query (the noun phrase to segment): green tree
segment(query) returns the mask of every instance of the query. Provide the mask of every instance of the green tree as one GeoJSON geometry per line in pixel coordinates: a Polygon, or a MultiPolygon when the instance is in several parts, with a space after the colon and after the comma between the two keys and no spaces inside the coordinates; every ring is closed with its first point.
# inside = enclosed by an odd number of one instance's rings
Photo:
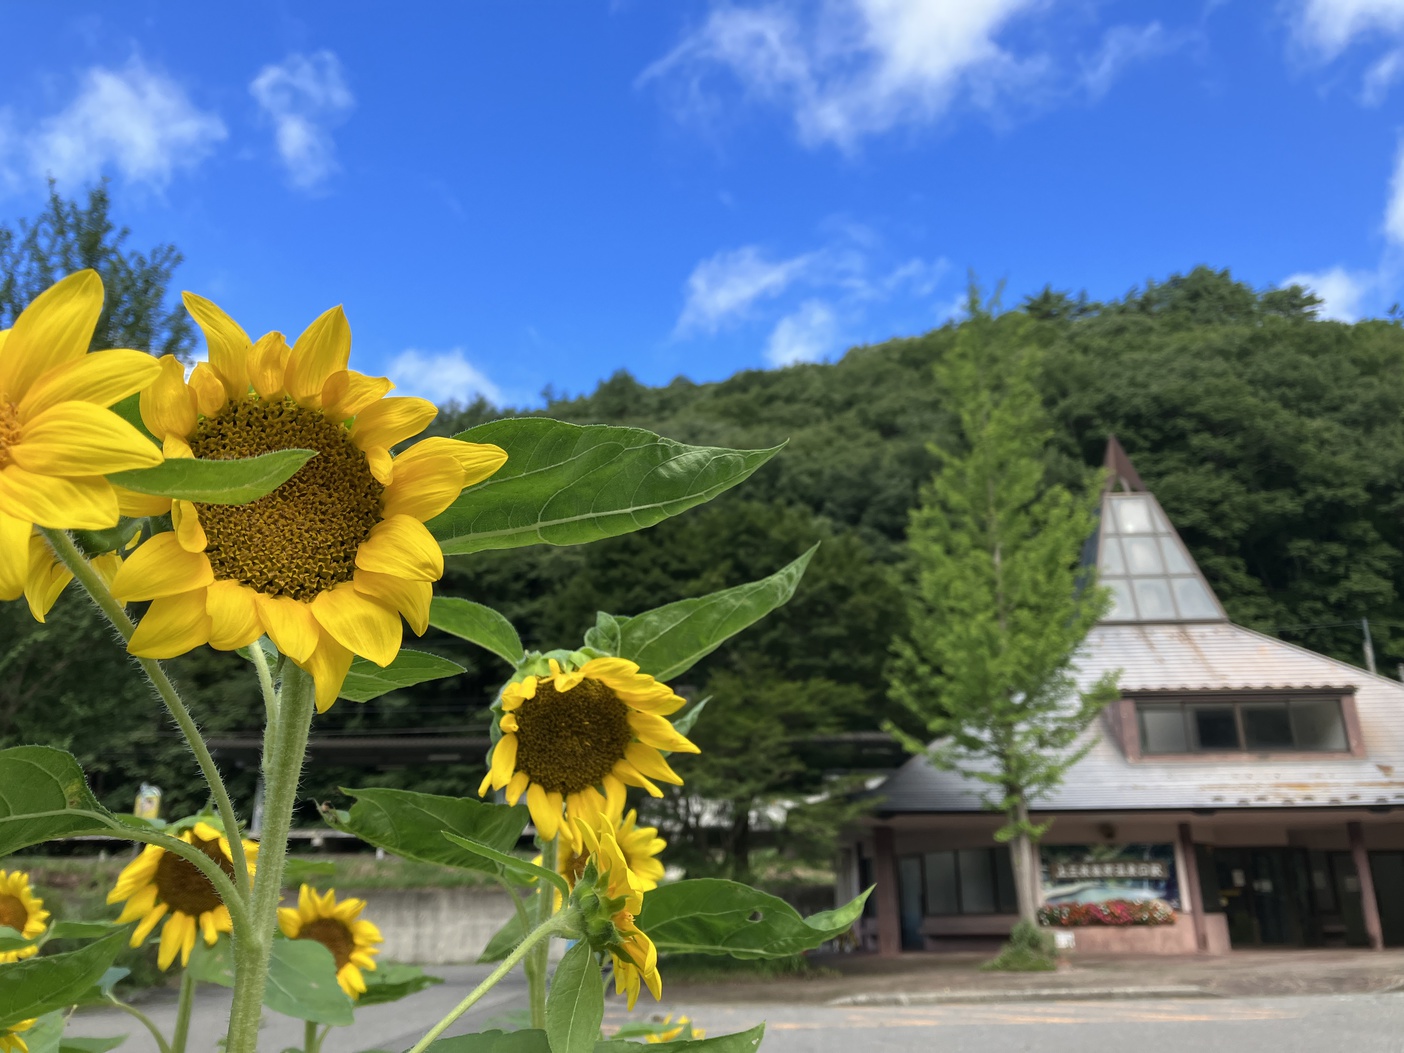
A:
{"type": "Polygon", "coordinates": [[[971,292],[971,316],[937,369],[937,383],[960,412],[952,434],[932,446],[939,465],[909,523],[909,556],[915,575],[908,632],[897,640],[889,677],[890,695],[921,723],[932,745],[889,725],[914,752],[924,752],[934,764],[984,784],[983,801],[1006,818],[996,837],[1010,843],[1020,918],[1033,921],[1039,897],[1036,845],[1047,826],[1030,821],[1030,804],[1053,789],[1089,746],[1076,742],[1115,692],[1115,677],[1105,678],[1088,691],[1078,692],[1072,674],[1072,656],[1107,605],[1104,591],[1084,579],[1079,553],[1094,529],[1099,477],[1085,470],[1074,488],[1047,483],[1044,453],[1051,437],[1035,382],[1040,357],[1029,341],[1030,320],[1022,313],[991,317],[971,292]]]}

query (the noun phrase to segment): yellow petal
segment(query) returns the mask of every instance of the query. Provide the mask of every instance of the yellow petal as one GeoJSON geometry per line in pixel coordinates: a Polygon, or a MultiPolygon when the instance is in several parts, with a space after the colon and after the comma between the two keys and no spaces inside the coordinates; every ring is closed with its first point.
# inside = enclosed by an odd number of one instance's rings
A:
{"type": "Polygon", "coordinates": [[[304,664],[312,657],[322,634],[308,604],[287,597],[254,593],[260,621],[280,652],[299,664],[304,664]]]}
{"type": "Polygon", "coordinates": [[[171,498],[144,494],[129,490],[114,484],[113,488],[116,494],[121,515],[136,518],[161,515],[171,512],[171,498]]]}
{"type": "Polygon", "coordinates": [[[407,463],[403,454],[395,459],[392,481],[385,491],[383,499],[383,516],[405,514],[421,521],[427,521],[447,509],[463,490],[464,472],[455,459],[445,454],[437,457],[421,457],[407,463]]]}
{"type": "Polygon", "coordinates": [[[374,402],[357,416],[349,431],[353,439],[362,450],[374,447],[390,447],[422,431],[437,415],[437,407],[426,399],[408,397],[387,397],[374,402]]]}
{"type": "Polygon", "coordinates": [[[58,476],[91,476],[154,466],[162,462],[161,452],[134,427],[110,410],[91,403],[71,401],[58,404],[22,425],[20,441],[8,449],[14,463],[31,471],[58,476]]]}
{"type": "Polygon", "coordinates": [[[152,356],[140,351],[119,349],[93,352],[72,363],[44,374],[32,387],[17,407],[22,419],[28,419],[65,401],[81,401],[107,407],[148,386],[160,372],[160,364],[152,356]]]}
{"type": "Polygon", "coordinates": [[[672,752],[700,753],[699,748],[684,736],[675,730],[670,722],[660,716],[635,710],[629,713],[628,720],[631,727],[640,741],[648,746],[672,752]]]}
{"type": "Polygon", "coordinates": [[[0,600],[16,600],[23,594],[27,582],[30,554],[31,523],[0,512],[0,600]]]}
{"type": "Polygon", "coordinates": [[[611,774],[622,783],[642,788],[652,796],[659,799],[664,795],[660,788],[640,772],[626,759],[622,759],[614,765],[611,774]]]}
{"type": "Polygon", "coordinates": [[[396,457],[397,468],[420,457],[437,457],[445,455],[453,457],[465,472],[464,486],[472,485],[489,477],[497,471],[507,461],[507,453],[496,445],[472,443],[441,437],[430,437],[421,440],[405,450],[396,457]]]}
{"type": "Polygon", "coordinates": [[[147,429],[158,438],[163,439],[171,435],[188,439],[194,432],[197,420],[197,410],[195,396],[186,383],[183,365],[173,355],[159,358],[160,374],[140,395],[140,411],[147,429]]]}
{"type": "Polygon", "coordinates": [[[113,595],[122,603],[179,595],[209,586],[214,580],[209,559],[202,553],[189,553],[179,543],[173,531],[154,535],[123,561],[112,585],[113,595]]]}
{"type": "Polygon", "coordinates": [[[211,582],[206,595],[206,609],[211,619],[210,645],[218,650],[235,650],[253,643],[262,635],[264,630],[258,614],[254,590],[230,580],[220,580],[211,582]]]}
{"type": "Polygon", "coordinates": [[[158,961],[158,968],[165,971],[172,965],[183,941],[184,931],[187,922],[193,927],[193,920],[182,914],[176,913],[168,920],[163,928],[159,944],[158,961]]]}
{"type": "Polygon", "coordinates": [[[249,377],[255,390],[262,399],[271,399],[283,392],[286,366],[291,351],[282,334],[275,331],[264,335],[254,345],[249,354],[249,377]]]}
{"type": "Polygon", "coordinates": [[[560,823],[559,806],[554,813],[551,809],[549,795],[538,783],[531,783],[527,790],[527,805],[538,834],[543,842],[552,840],[556,837],[560,823]]]}
{"type": "Polygon", "coordinates": [[[351,331],[342,308],[338,306],[323,313],[297,338],[288,359],[285,374],[285,387],[289,395],[302,404],[309,405],[319,400],[323,387],[332,374],[347,368],[351,344],[351,331]]]}
{"type": "Polygon", "coordinates": [[[206,612],[205,589],[199,589],[182,595],[160,598],[153,601],[129,642],[128,650],[138,657],[158,659],[174,658],[208,642],[211,628],[210,618],[206,612]]]}
{"type": "Polygon", "coordinates": [[[634,741],[626,747],[625,758],[638,772],[651,779],[676,785],[682,785],[683,781],[655,748],[634,741]]]}
{"type": "Polygon", "coordinates": [[[362,448],[372,475],[383,486],[388,486],[393,482],[394,461],[392,456],[387,448],[383,446],[376,447],[362,448]]]}
{"type": "Polygon", "coordinates": [[[522,794],[526,791],[530,781],[528,775],[524,772],[517,772],[508,783],[505,789],[505,797],[509,805],[516,806],[522,794]]]}
{"type": "Polygon", "coordinates": [[[16,319],[0,355],[0,393],[14,403],[22,401],[36,381],[56,367],[74,363],[87,352],[103,303],[103,284],[94,270],[83,270],[64,278],[38,296],[16,319]]]}
{"type": "Polygon", "coordinates": [[[66,585],[71,581],[73,576],[64,565],[58,562],[48,543],[42,536],[35,534],[29,538],[29,571],[25,589],[25,596],[35,621],[43,623],[47,614],[66,585]]]}
{"type": "Polygon", "coordinates": [[[342,422],[352,418],[391,390],[394,386],[388,378],[367,376],[351,370],[340,370],[330,375],[322,390],[322,409],[327,418],[335,422],[342,422]]]}
{"type": "Polygon", "coordinates": [[[353,655],[328,635],[324,633],[311,658],[304,666],[314,679],[316,708],[319,713],[325,712],[336,701],[352,661],[353,655]]]}
{"type": "Polygon", "coordinates": [[[104,529],[116,525],[119,517],[116,495],[111,485],[101,477],[63,478],[28,472],[15,463],[0,470],[0,507],[14,517],[26,519],[36,524],[54,529],[104,529]]]}
{"type": "Polygon", "coordinates": [[[312,613],[323,628],[344,647],[382,667],[389,665],[398,653],[402,640],[402,624],[398,614],[374,600],[360,594],[351,582],[345,582],[319,594],[311,603],[312,613]]]}
{"type": "Polygon", "coordinates": [[[514,775],[518,746],[518,738],[512,734],[506,734],[500,738],[493,748],[489,775],[493,789],[501,789],[509,783],[514,775]]]}
{"type": "Polygon", "coordinates": [[[207,538],[194,504],[183,500],[174,500],[171,509],[173,530],[182,548],[189,552],[203,553],[207,546],[207,538]]]}
{"type": "Polygon", "coordinates": [[[443,554],[437,542],[421,522],[407,515],[395,515],[385,519],[374,527],[365,541],[359,546],[356,556],[356,568],[418,581],[436,581],[443,576],[443,554]]]}
{"type": "Polygon", "coordinates": [[[189,386],[195,395],[198,411],[205,416],[213,416],[229,403],[229,396],[222,379],[208,363],[202,362],[194,365],[189,378],[189,386]]]}
{"type": "Polygon", "coordinates": [[[400,613],[417,635],[423,635],[428,628],[430,607],[432,599],[432,583],[425,581],[411,581],[391,575],[357,569],[354,576],[355,589],[364,595],[372,597],[400,613]]]}
{"type": "Polygon", "coordinates": [[[207,341],[209,363],[221,381],[229,397],[238,399],[245,397],[249,385],[248,362],[252,341],[242,327],[211,301],[189,292],[182,292],[182,299],[187,309],[204,333],[207,341]]]}
{"type": "Polygon", "coordinates": [[[169,908],[165,903],[157,903],[137,927],[133,933],[130,942],[130,946],[135,948],[141,946],[149,936],[151,932],[166,914],[169,908]]]}

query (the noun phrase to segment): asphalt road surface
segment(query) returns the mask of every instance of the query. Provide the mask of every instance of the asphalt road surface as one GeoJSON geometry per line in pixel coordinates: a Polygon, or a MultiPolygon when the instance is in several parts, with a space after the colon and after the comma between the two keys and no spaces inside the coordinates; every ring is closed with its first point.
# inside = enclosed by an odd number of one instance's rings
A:
{"type": "MultiPolygon", "coordinates": [[[[762,1053],[886,1053],[970,1051],[974,1053],[1342,1053],[1404,1053],[1404,994],[1311,996],[1243,999],[1200,998],[1093,1002],[1042,1002],[914,1007],[835,1007],[788,1005],[692,1006],[670,1000],[656,1008],[645,993],[635,1015],[685,1012],[712,1035],[745,1029],[764,1019],[768,1025],[762,1053]]],[[[357,1053],[364,1050],[405,1051],[488,971],[474,965],[431,969],[449,982],[392,1005],[359,1011],[355,1027],[334,1029],[323,1047],[326,1053],[357,1053]]],[[[501,983],[448,1033],[524,1026],[525,985],[519,974],[501,983]]],[[[155,1053],[156,1046],[137,1021],[117,1011],[85,1011],[70,1022],[70,1036],[130,1035],[120,1053],[155,1053]]],[[[215,1053],[229,1003],[229,991],[202,987],[188,1053],[215,1053]]],[[[269,1013],[260,1047],[273,1053],[302,1044],[302,1023],[269,1013]]],[[[174,1016],[174,999],[163,997],[141,1007],[168,1032],[174,1016]]],[[[611,999],[604,1024],[608,1031],[629,1019],[622,1002],[611,999]]]]}

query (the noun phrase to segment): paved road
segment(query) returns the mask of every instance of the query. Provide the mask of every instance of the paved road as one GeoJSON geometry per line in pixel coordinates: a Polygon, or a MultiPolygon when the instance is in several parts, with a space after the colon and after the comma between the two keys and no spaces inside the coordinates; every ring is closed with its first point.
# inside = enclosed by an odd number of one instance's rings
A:
{"type": "MultiPolygon", "coordinates": [[[[763,1019],[769,1023],[762,1053],[929,1053],[1026,1053],[1317,1053],[1340,1050],[1350,1053],[1404,1053],[1404,994],[1231,999],[1214,998],[1103,1002],[1053,1002],[915,1007],[822,1007],[789,1005],[689,1006],[669,1001],[656,1010],[646,995],[637,1012],[687,1012],[712,1034],[742,1030],[763,1019]]],[[[460,966],[433,969],[450,982],[390,1006],[373,1007],[358,1014],[356,1027],[335,1029],[324,1046],[325,1053],[356,1053],[367,1049],[405,1050],[486,972],[482,967],[460,966]]],[[[516,976],[500,985],[449,1033],[523,1025],[525,984],[516,976]]],[[[130,1017],[105,1011],[80,1014],[70,1026],[70,1035],[131,1035],[121,1053],[155,1053],[155,1045],[130,1017]]],[[[228,1003],[228,991],[202,988],[189,1053],[214,1053],[228,1003]]],[[[268,1013],[262,1048],[275,1052],[301,1043],[302,1023],[268,1013]]],[[[173,1001],[162,1000],[142,1007],[168,1030],[174,1014],[173,1001]]],[[[606,1018],[606,1029],[628,1020],[622,1002],[611,1001],[606,1018]]]]}

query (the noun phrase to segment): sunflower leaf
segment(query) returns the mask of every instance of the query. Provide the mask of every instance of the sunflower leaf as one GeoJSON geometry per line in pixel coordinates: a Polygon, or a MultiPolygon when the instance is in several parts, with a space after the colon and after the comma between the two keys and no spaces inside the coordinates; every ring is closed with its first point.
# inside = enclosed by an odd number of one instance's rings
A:
{"type": "Polygon", "coordinates": [[[524,658],[524,650],[517,631],[503,615],[489,607],[461,598],[435,596],[431,602],[429,621],[433,627],[478,645],[515,666],[524,658]]]}
{"type": "Polygon", "coordinates": [[[65,953],[31,958],[7,964],[0,971],[0,1029],[78,1003],[92,990],[127,943],[128,928],[124,928],[79,949],[65,953]]]}
{"type": "Polygon", "coordinates": [[[355,1004],[358,1008],[393,1002],[430,987],[444,982],[442,978],[426,974],[416,966],[393,963],[380,964],[374,971],[363,971],[363,978],[367,987],[355,1004]]]}
{"type": "Polygon", "coordinates": [[[446,658],[417,650],[401,649],[390,665],[383,668],[359,656],[354,659],[343,683],[339,697],[360,703],[367,702],[391,691],[412,686],[427,681],[453,676],[464,672],[464,667],[446,658]]]}
{"type": "Polygon", "coordinates": [[[514,912],[490,940],[477,960],[480,965],[503,960],[525,939],[529,931],[528,925],[521,914],[514,912]]]}
{"type": "Polygon", "coordinates": [[[492,477],[464,491],[452,506],[427,524],[446,554],[452,555],[538,544],[575,545],[643,529],[711,499],[747,478],[782,448],[746,451],[686,445],[642,429],[601,425],[581,426],[539,417],[499,419],[454,436],[461,441],[495,444],[508,452],[508,460],[492,477]]]}
{"type": "Polygon", "coordinates": [[[585,632],[584,645],[607,655],[618,656],[621,641],[619,627],[620,619],[603,611],[597,613],[596,624],[585,632]]]}
{"type": "Polygon", "coordinates": [[[684,736],[690,735],[692,729],[708,703],[711,699],[711,695],[694,703],[686,712],[671,720],[675,731],[684,736]]]}
{"type": "Polygon", "coordinates": [[[0,750],[0,857],[41,842],[82,834],[96,833],[116,825],[116,821],[89,791],[77,760],[65,751],[43,746],[20,746],[0,750]]]}
{"type": "Polygon", "coordinates": [[[508,853],[517,845],[530,815],[524,805],[513,806],[385,788],[343,789],[343,793],[358,799],[348,813],[324,808],[323,817],[332,827],[355,834],[368,843],[401,857],[501,875],[504,868],[477,852],[467,851],[448,842],[442,835],[447,830],[508,853]]]}
{"type": "Polygon", "coordinates": [[[814,948],[848,931],[861,913],[868,891],[843,906],[804,918],[785,901],[743,884],[721,879],[691,879],[664,885],[645,894],[643,909],[636,919],[638,928],[649,936],[661,954],[711,954],[747,959],[784,957],[814,948]]]}
{"type": "MultiPolygon", "coordinates": [[[[665,1044],[669,1053],[754,1053],[759,1047],[764,1035],[765,1025],[761,1024],[747,1031],[712,1037],[673,1041],[665,1044]]],[[[639,1044],[620,1039],[596,1042],[593,1053],[625,1053],[639,1050],[639,1044]]]]}
{"type": "Polygon", "coordinates": [[[285,449],[246,458],[223,460],[187,458],[173,458],[151,468],[112,473],[107,477],[114,483],[140,493],[204,503],[234,505],[245,504],[267,495],[292,477],[318,451],[299,449],[285,449]]]}
{"type": "Polygon", "coordinates": [[[619,637],[617,656],[636,662],[643,671],[664,682],[681,674],[728,639],[790,600],[817,548],[817,544],[788,565],[766,578],[699,597],[671,603],[635,616],[613,618],[619,637]]]}
{"type": "Polygon", "coordinates": [[[345,1025],[353,1024],[353,1004],[338,983],[335,960],[330,950],[314,939],[275,940],[269,967],[268,980],[263,1001],[266,1007],[278,1013],[315,1023],[345,1025]]]}
{"type": "Polygon", "coordinates": [[[0,952],[6,952],[20,950],[30,947],[35,943],[35,939],[24,937],[19,931],[7,926],[0,926],[0,952]]]}
{"type": "MultiPolygon", "coordinates": [[[[58,1049],[59,1053],[106,1053],[121,1046],[126,1040],[126,1035],[102,1038],[94,1037],[66,1037],[61,1040],[58,1049]]],[[[30,1053],[36,1053],[35,1048],[31,1045],[30,1053]]]]}
{"type": "Polygon", "coordinates": [[[505,872],[525,881],[538,880],[547,880],[567,899],[571,893],[570,887],[560,875],[551,870],[490,847],[479,842],[444,831],[443,836],[451,842],[471,852],[497,862],[505,872]]]}
{"type": "MultiPolygon", "coordinates": [[[[439,1039],[426,1048],[426,1053],[550,1053],[551,1049],[545,1031],[524,1029],[511,1032],[494,1030],[439,1039]]],[[[676,1041],[666,1044],[670,1053],[755,1053],[764,1035],[765,1025],[761,1024],[747,1031],[708,1038],[676,1041]]],[[[593,1047],[594,1053],[637,1053],[641,1045],[622,1039],[598,1040],[593,1047]]]]}
{"type": "Polygon", "coordinates": [[[592,1053],[599,1036],[604,1010],[604,988],[600,965],[587,940],[581,940],[565,952],[552,977],[546,1008],[546,1030],[551,1053],[592,1053]]]}

